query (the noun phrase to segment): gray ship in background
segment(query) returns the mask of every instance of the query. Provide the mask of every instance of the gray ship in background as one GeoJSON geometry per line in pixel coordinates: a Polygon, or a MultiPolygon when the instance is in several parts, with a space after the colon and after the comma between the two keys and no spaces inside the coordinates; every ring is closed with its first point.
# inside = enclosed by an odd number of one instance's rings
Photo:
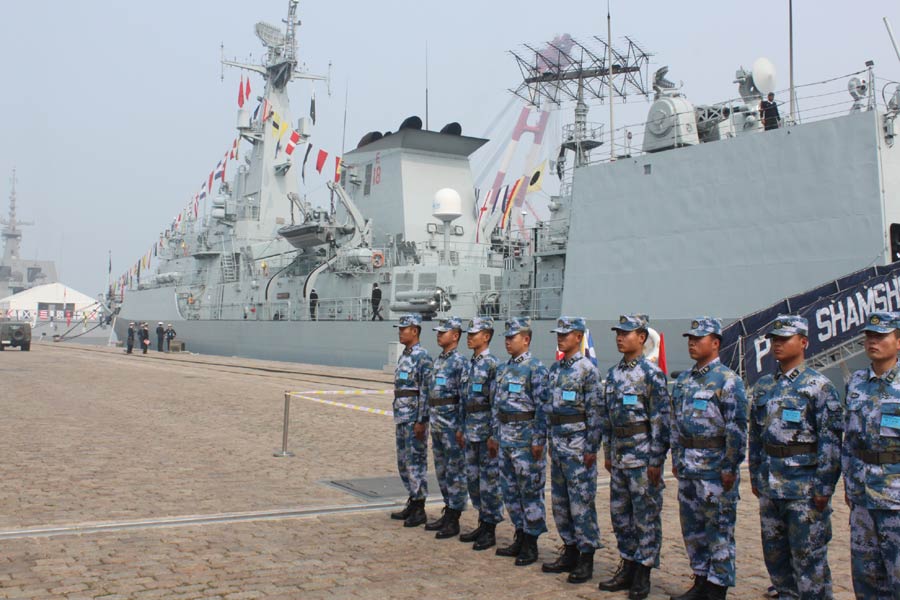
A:
{"type": "Polygon", "coordinates": [[[17,217],[16,173],[14,169],[10,181],[10,189],[8,213],[8,218],[0,218],[0,224],[4,225],[0,232],[3,242],[3,253],[0,259],[0,298],[5,298],[36,286],[58,282],[55,262],[23,258],[21,254],[22,226],[33,225],[33,223],[20,221],[17,217]]]}
{"type": "MultiPolygon", "coordinates": [[[[421,312],[426,318],[529,315],[536,320],[534,351],[543,361],[555,360],[551,324],[561,313],[587,316],[602,366],[617,360],[609,328],[623,312],[649,313],[652,327],[669,337],[669,368],[682,369],[690,363],[679,337],[694,316],[705,314],[732,321],[792,295],[866,267],[891,263],[900,253],[900,149],[896,148],[895,123],[900,107],[900,86],[876,77],[872,64],[855,73],[791,90],[791,109],[778,129],[765,131],[757,108],[764,93],[774,90],[774,68],[765,58],[737,71],[738,98],[714,104],[698,105],[667,78],[667,68],[648,74],[648,55],[631,39],[621,51],[596,37],[586,44],[567,37],[516,58],[523,78],[515,93],[525,100],[512,141],[526,145],[554,144],[559,151],[551,168],[561,180],[544,218],[528,221],[521,216],[538,173],[532,156],[515,174],[504,153],[493,184],[477,192],[469,158],[488,140],[464,135],[456,122],[431,132],[414,116],[393,133],[369,132],[342,158],[330,187],[333,207],[312,207],[299,188],[311,131],[309,118],[293,119],[286,87],[295,79],[323,79],[298,68],[296,0],[290,0],[285,29],[261,23],[255,29],[267,51],[263,64],[224,63],[260,76],[266,84],[258,108],[238,110],[237,126],[242,156],[232,178],[209,190],[210,211],[174,225],[160,238],[155,269],[122,276],[110,292],[120,307],[115,331],[121,340],[129,321],[171,322],[190,351],[301,362],[379,368],[396,360],[396,335],[388,321],[405,312],[421,312]],[[588,121],[589,102],[627,95],[653,95],[643,130],[628,132],[588,121]],[[574,122],[562,128],[562,140],[549,140],[546,109],[574,105],[574,122]],[[371,293],[374,283],[381,287],[384,322],[373,319],[371,293]],[[285,152],[289,140],[297,150],[285,152]]],[[[423,340],[433,352],[437,347],[426,328],[423,340]]]]}

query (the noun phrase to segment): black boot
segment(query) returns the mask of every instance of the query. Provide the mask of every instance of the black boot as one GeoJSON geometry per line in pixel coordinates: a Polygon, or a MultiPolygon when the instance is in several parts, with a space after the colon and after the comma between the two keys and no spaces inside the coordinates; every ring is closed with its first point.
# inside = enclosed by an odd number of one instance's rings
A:
{"type": "Polygon", "coordinates": [[[554,573],[571,572],[577,564],[579,553],[576,545],[564,545],[560,550],[558,558],[553,563],[544,563],[541,570],[546,573],[554,573]]]}
{"type": "Polygon", "coordinates": [[[405,520],[409,515],[412,509],[413,498],[409,497],[404,508],[400,511],[394,512],[390,514],[390,518],[396,520],[405,520]]]}
{"type": "Polygon", "coordinates": [[[425,529],[427,531],[438,531],[443,527],[446,520],[447,516],[448,507],[445,505],[443,509],[439,518],[429,522],[426,524],[425,529]]]}
{"type": "Polygon", "coordinates": [[[426,522],[427,518],[424,507],[425,499],[413,500],[410,513],[404,522],[404,527],[416,527],[426,522]]]}
{"type": "Polygon", "coordinates": [[[484,530],[485,523],[479,519],[479,523],[476,529],[460,534],[459,539],[462,542],[470,543],[476,541],[481,534],[484,530]]]}
{"type": "Polygon", "coordinates": [[[693,584],[691,588],[682,595],[675,596],[671,596],[669,600],[704,600],[707,596],[706,591],[704,587],[707,581],[706,577],[694,574],[693,577],[693,584]]]}
{"type": "Polygon", "coordinates": [[[515,566],[527,566],[537,561],[538,557],[538,552],[537,543],[538,537],[530,535],[526,533],[523,537],[522,545],[519,553],[515,561],[515,566]]]}
{"type": "Polygon", "coordinates": [[[634,577],[635,563],[629,560],[623,559],[618,568],[611,579],[599,583],[598,588],[604,591],[618,591],[630,589],[634,577]]]}
{"type": "Polygon", "coordinates": [[[632,583],[628,596],[629,600],[643,600],[649,595],[650,589],[650,577],[651,567],[639,564],[636,564],[632,583]]]}
{"type": "Polygon", "coordinates": [[[578,555],[576,567],[572,570],[567,579],[568,582],[577,584],[586,582],[592,578],[593,574],[594,552],[592,549],[590,552],[583,552],[578,555]]]}
{"type": "Polygon", "coordinates": [[[460,530],[459,521],[461,511],[450,508],[447,508],[445,521],[441,529],[436,534],[436,539],[445,539],[458,535],[460,530]]]}
{"type": "Polygon", "coordinates": [[[483,529],[473,545],[473,550],[479,551],[487,549],[494,546],[496,544],[495,531],[496,524],[492,523],[482,523],[483,529]]]}
{"type": "Polygon", "coordinates": [[[709,600],[725,600],[727,594],[728,588],[723,586],[719,586],[708,581],[707,580],[704,590],[706,595],[703,597],[709,600]]]}
{"type": "Polygon", "coordinates": [[[523,530],[516,530],[514,537],[514,540],[509,546],[497,549],[495,553],[498,556],[514,557],[518,556],[522,546],[524,534],[523,530]]]}

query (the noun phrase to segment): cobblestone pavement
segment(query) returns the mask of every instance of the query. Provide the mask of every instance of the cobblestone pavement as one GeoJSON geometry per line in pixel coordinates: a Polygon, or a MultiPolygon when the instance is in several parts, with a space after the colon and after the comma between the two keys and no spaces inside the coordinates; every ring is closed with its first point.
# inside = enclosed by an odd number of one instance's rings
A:
{"type": "MultiPolygon", "coordinates": [[[[625,594],[603,594],[595,583],[615,568],[617,560],[608,512],[608,487],[602,474],[598,502],[604,548],[597,553],[594,582],[577,587],[566,583],[564,576],[543,575],[538,564],[520,569],[489,551],[478,554],[456,540],[436,540],[420,528],[411,531],[388,519],[386,510],[171,527],[151,527],[48,537],[16,536],[22,529],[280,509],[311,509],[366,504],[359,499],[320,482],[328,480],[394,475],[393,428],[389,417],[297,399],[293,400],[290,448],[298,455],[288,460],[271,456],[280,443],[284,390],[385,388],[385,373],[214,357],[128,356],[111,349],[35,344],[31,353],[7,352],[0,356],[3,458],[0,462],[0,537],[0,598],[470,598],[622,598],[625,594]]],[[[728,597],[761,599],[768,582],[762,560],[757,509],[745,476],[738,520],[738,586],[728,597]]],[[[687,562],[680,536],[674,481],[669,480],[665,498],[662,567],[653,573],[653,598],[666,598],[689,587],[687,562]]],[[[837,598],[850,598],[848,509],[840,501],[835,504],[834,537],[829,550],[837,598]]],[[[364,395],[333,399],[383,410],[391,405],[386,395],[364,395]]],[[[559,541],[552,530],[540,539],[541,561],[550,558],[559,541]]],[[[502,544],[512,537],[506,522],[497,529],[502,544]]],[[[464,528],[474,526],[475,516],[468,510],[463,517],[464,528]]]]}

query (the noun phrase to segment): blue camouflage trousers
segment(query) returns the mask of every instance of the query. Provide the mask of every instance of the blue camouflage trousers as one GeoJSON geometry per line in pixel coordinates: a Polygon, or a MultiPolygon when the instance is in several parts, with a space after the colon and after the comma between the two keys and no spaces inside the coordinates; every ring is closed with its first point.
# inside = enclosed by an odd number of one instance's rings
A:
{"type": "Polygon", "coordinates": [[[503,520],[502,510],[503,506],[500,484],[500,457],[493,458],[489,457],[486,441],[479,441],[475,442],[467,440],[465,448],[466,469],[469,495],[474,508],[479,511],[479,519],[486,523],[496,524],[503,520]]]}
{"type": "Polygon", "coordinates": [[[719,480],[685,479],[678,481],[678,495],[681,526],[685,547],[694,574],[707,578],[710,582],[723,587],[733,587],[735,583],[735,542],[736,504],[739,497],[738,490],[739,481],[727,494],[719,480]]]}
{"type": "Polygon", "coordinates": [[[832,536],[830,505],[824,512],[817,511],[811,498],[797,499],[775,499],[760,495],[759,500],[760,506],[761,534],[765,563],[773,585],[782,599],[825,600],[833,598],[830,568],[827,559],[827,545],[832,536]]]}
{"type": "Polygon", "coordinates": [[[467,498],[464,452],[458,445],[455,436],[455,431],[437,427],[432,423],[431,431],[433,456],[436,476],[445,505],[454,510],[462,511],[466,508],[467,498]]]}
{"type": "Polygon", "coordinates": [[[650,567],[658,567],[660,550],[662,538],[661,523],[662,496],[665,485],[662,479],[657,487],[651,484],[647,475],[647,467],[625,468],[612,467],[610,485],[610,514],[620,556],[624,559],[650,567]]]}
{"type": "Polygon", "coordinates": [[[404,486],[413,500],[421,500],[426,498],[427,494],[427,439],[420,441],[414,436],[414,422],[395,424],[395,434],[398,471],[404,486]]]}
{"type": "Polygon", "coordinates": [[[601,546],[595,501],[597,473],[596,461],[591,468],[584,467],[584,431],[566,436],[551,435],[551,495],[554,520],[560,536],[566,545],[577,545],[579,552],[590,552],[601,546]]]}
{"type": "Polygon", "coordinates": [[[545,519],[544,489],[546,480],[546,454],[538,461],[533,460],[530,447],[501,447],[500,451],[503,498],[510,518],[516,530],[523,530],[527,535],[538,536],[547,531],[545,519]]]}
{"type": "Polygon", "coordinates": [[[900,511],[869,509],[854,504],[851,508],[850,522],[851,526],[851,558],[853,586],[857,598],[869,600],[900,600],[900,511]]]}

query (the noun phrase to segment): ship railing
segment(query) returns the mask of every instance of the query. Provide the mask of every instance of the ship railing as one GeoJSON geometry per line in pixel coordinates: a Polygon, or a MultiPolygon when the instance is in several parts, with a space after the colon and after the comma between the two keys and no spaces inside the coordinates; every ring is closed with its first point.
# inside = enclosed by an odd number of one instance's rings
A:
{"type": "MultiPolygon", "coordinates": [[[[486,289],[479,291],[443,291],[435,296],[423,293],[423,299],[418,305],[391,312],[390,290],[385,285],[384,294],[378,311],[385,319],[394,318],[406,312],[418,312],[436,318],[453,315],[469,318],[473,316],[491,316],[502,321],[514,316],[526,316],[537,319],[554,319],[559,316],[562,302],[562,286],[552,287],[496,290],[486,289]]],[[[364,321],[373,319],[373,308],[370,295],[332,298],[321,297],[313,304],[307,299],[279,300],[267,302],[218,305],[212,314],[213,320],[298,321],[364,321]]]]}

